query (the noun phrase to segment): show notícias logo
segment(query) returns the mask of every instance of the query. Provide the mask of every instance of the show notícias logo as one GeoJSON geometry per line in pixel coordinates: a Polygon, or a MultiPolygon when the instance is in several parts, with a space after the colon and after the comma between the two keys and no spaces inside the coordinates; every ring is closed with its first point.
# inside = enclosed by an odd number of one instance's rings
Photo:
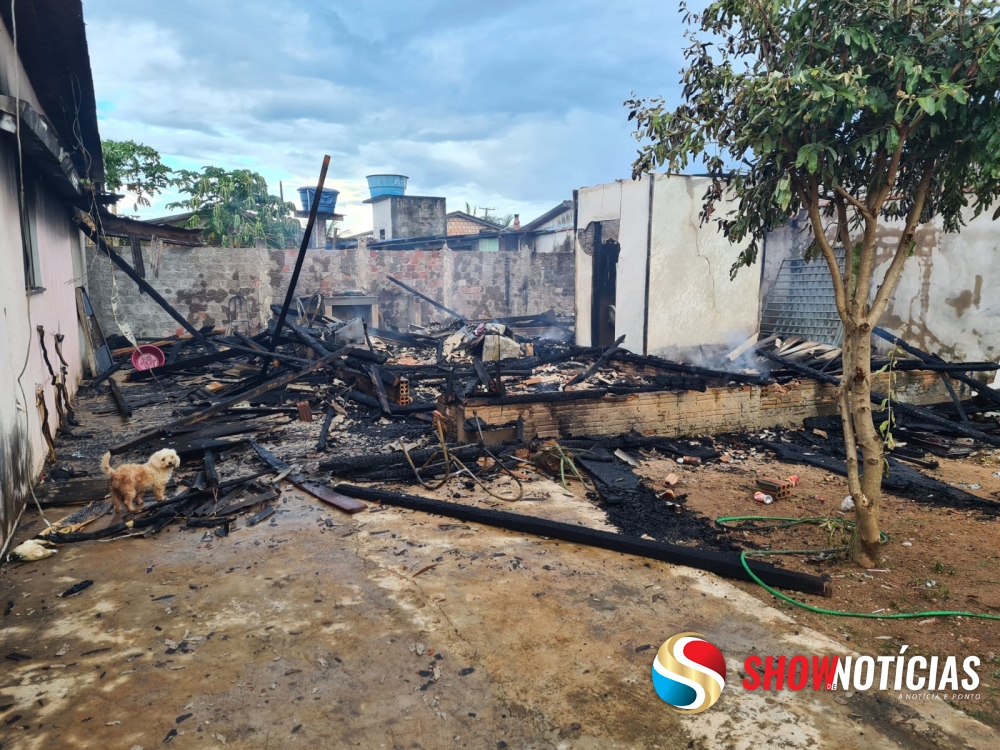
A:
{"type": "Polygon", "coordinates": [[[745,690],[843,690],[866,691],[871,689],[900,691],[973,692],[979,687],[980,679],[976,669],[982,663],[978,656],[967,656],[960,662],[957,656],[940,657],[936,656],[904,655],[909,646],[903,646],[898,655],[880,656],[770,656],[750,655],[744,662],[745,678],[741,681],[745,690]]]}
{"type": "MultiPolygon", "coordinates": [[[[899,692],[901,699],[969,700],[978,698],[980,657],[973,655],[967,657],[906,655],[909,646],[903,645],[898,654],[881,656],[797,655],[750,655],[743,662],[742,686],[747,691],[772,690],[854,691],[859,692],[874,690],[899,692]]],[[[694,714],[708,710],[719,700],[726,685],[727,672],[725,658],[720,650],[697,632],[683,632],[675,635],[662,644],[652,664],[652,682],[657,695],[679,713],[694,714]]]]}

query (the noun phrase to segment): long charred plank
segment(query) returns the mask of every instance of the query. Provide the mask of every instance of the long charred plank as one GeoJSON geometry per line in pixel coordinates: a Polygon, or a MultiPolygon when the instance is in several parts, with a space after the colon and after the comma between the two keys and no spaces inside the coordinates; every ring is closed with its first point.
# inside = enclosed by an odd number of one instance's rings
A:
{"type": "MultiPolygon", "coordinates": [[[[514,513],[436,500],[405,494],[341,483],[333,488],[340,493],[361,499],[509,530],[584,545],[695,568],[741,580],[751,580],[742,564],[738,553],[710,551],[675,545],[514,513]]],[[[751,570],[768,585],[823,596],[832,596],[832,580],[828,577],[819,577],[786,570],[764,563],[754,561],[749,563],[751,570]]]]}

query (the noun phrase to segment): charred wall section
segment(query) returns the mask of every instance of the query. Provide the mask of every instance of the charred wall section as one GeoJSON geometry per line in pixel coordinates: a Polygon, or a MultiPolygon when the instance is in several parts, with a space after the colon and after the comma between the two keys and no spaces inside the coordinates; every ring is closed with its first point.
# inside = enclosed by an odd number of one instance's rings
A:
{"type": "MultiPolygon", "coordinates": [[[[442,239],[407,249],[366,247],[308,250],[296,293],[303,297],[317,292],[329,296],[356,290],[378,296],[382,317],[396,325],[440,321],[448,316],[387,280],[390,275],[472,319],[539,313],[554,309],[557,313],[572,314],[574,307],[574,254],[570,252],[535,252],[529,245],[506,244],[496,251],[450,249],[442,239]]],[[[297,250],[267,250],[260,248],[164,248],[156,273],[148,247],[143,249],[148,281],[192,324],[225,327],[229,322],[229,298],[239,293],[247,300],[251,321],[257,322],[272,300],[282,300],[294,267],[297,250]]],[[[155,337],[172,334],[179,326],[119,271],[115,277],[125,319],[130,323],[136,336],[155,337]]],[[[114,334],[119,330],[111,310],[112,282],[110,261],[88,248],[89,291],[104,332],[114,334]]]]}

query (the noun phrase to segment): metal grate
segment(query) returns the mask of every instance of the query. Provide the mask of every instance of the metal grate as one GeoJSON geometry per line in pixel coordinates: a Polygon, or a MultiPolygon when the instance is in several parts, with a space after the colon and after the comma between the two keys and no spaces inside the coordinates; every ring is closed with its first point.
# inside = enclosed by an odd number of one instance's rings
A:
{"type": "MultiPolygon", "coordinates": [[[[833,285],[828,266],[822,259],[808,262],[800,258],[791,258],[783,260],[777,278],[766,299],[761,321],[760,332],[762,337],[773,334],[800,336],[809,340],[840,347],[843,333],[842,323],[836,308],[833,285]]],[[[844,259],[840,253],[838,259],[842,268],[844,259]]]]}

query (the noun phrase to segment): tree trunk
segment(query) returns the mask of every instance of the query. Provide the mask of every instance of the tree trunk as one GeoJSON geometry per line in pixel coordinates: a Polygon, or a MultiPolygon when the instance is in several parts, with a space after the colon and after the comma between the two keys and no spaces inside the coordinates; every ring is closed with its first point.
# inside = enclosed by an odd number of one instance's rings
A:
{"type": "Polygon", "coordinates": [[[847,452],[848,486],[855,504],[855,526],[851,542],[851,557],[858,564],[865,567],[877,567],[880,557],[879,506],[884,456],[883,440],[872,422],[871,395],[871,327],[866,319],[845,324],[844,341],[844,374],[841,387],[840,410],[845,429],[845,445],[847,452]],[[862,464],[857,461],[857,450],[861,450],[862,464]]]}

